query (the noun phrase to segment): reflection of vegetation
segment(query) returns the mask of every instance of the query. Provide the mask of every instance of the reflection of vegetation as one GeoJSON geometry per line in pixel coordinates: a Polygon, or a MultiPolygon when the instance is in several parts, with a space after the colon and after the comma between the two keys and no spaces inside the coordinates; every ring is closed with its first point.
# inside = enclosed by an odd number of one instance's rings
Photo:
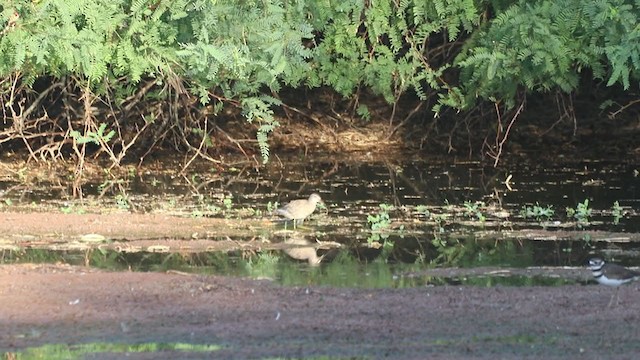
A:
{"type": "Polygon", "coordinates": [[[389,265],[383,262],[375,262],[364,264],[347,252],[341,252],[334,260],[323,268],[322,277],[316,278],[316,285],[327,285],[343,287],[374,288],[383,288],[394,287],[395,285],[392,269],[389,265]]]}
{"type": "Polygon", "coordinates": [[[20,359],[24,360],[35,359],[47,359],[51,360],[64,359],[83,359],[90,354],[94,355],[102,353],[116,354],[137,353],[152,353],[166,351],[180,351],[185,353],[194,352],[199,353],[220,351],[221,346],[217,345],[187,344],[189,343],[154,343],[132,344],[104,343],[89,343],[72,345],[62,344],[51,344],[33,348],[29,348],[21,351],[4,354],[6,359],[20,359]]]}
{"type": "Polygon", "coordinates": [[[377,256],[376,261],[387,262],[389,257],[391,255],[395,245],[395,242],[391,241],[387,239],[383,243],[382,247],[382,251],[378,257],[377,256]]]}
{"type": "Polygon", "coordinates": [[[511,265],[518,266],[525,266],[533,263],[532,259],[533,249],[527,247],[511,241],[503,241],[499,242],[491,241],[480,241],[472,238],[464,239],[449,239],[435,238],[432,243],[438,253],[431,262],[440,266],[455,267],[466,267],[496,265],[501,266],[511,265]]]}
{"type": "Polygon", "coordinates": [[[122,258],[119,252],[103,250],[104,249],[96,248],[98,249],[90,250],[86,251],[85,256],[85,266],[93,266],[98,268],[109,269],[113,269],[113,264],[118,264],[122,258]]]}
{"type": "Polygon", "coordinates": [[[531,276],[512,275],[508,276],[480,276],[466,277],[463,279],[459,279],[461,284],[485,287],[489,287],[501,285],[504,286],[559,286],[576,283],[576,281],[563,278],[555,277],[531,276]]]}
{"type": "MultiPolygon", "coordinates": [[[[63,255],[63,252],[59,252],[42,249],[31,249],[29,250],[4,250],[0,252],[0,259],[2,263],[46,263],[67,262],[63,255]]],[[[83,254],[79,252],[74,258],[82,258],[83,254]]]]}
{"type": "MultiPolygon", "coordinates": [[[[353,256],[351,251],[334,252],[328,261],[316,267],[291,259],[278,251],[252,252],[214,252],[177,254],[141,252],[137,253],[125,253],[95,249],[84,251],[53,251],[40,249],[16,251],[6,250],[0,253],[0,263],[18,262],[33,263],[65,263],[90,266],[112,270],[154,271],[165,272],[171,270],[189,272],[273,279],[283,284],[296,286],[319,285],[372,288],[420,286],[426,284],[440,284],[451,283],[448,279],[420,276],[414,277],[396,276],[402,274],[415,273],[434,266],[443,267],[512,266],[520,267],[533,265],[534,248],[531,243],[483,241],[468,238],[464,239],[440,239],[432,242],[432,247],[418,248],[412,253],[411,260],[401,259],[402,250],[390,248],[388,252],[368,249],[358,258],[353,256]]],[[[526,285],[526,280],[517,280],[525,283],[519,284],[491,277],[490,279],[472,278],[455,281],[471,285],[488,286],[497,284],[510,285],[526,285]]],[[[531,284],[542,284],[539,280],[531,280],[531,284]]],[[[543,285],[555,285],[559,283],[542,282],[543,285]]]]}
{"type": "Polygon", "coordinates": [[[268,252],[263,252],[259,253],[257,257],[250,257],[245,263],[245,268],[248,275],[257,278],[266,278],[275,279],[278,277],[279,271],[278,264],[281,256],[268,252]]]}

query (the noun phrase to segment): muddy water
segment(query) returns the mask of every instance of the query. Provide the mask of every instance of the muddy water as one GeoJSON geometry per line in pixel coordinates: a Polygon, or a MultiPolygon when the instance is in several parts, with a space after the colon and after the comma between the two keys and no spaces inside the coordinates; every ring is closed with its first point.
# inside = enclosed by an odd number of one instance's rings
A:
{"type": "Polygon", "coordinates": [[[521,163],[498,169],[472,162],[449,164],[436,161],[399,164],[331,162],[272,162],[268,167],[258,168],[250,164],[240,164],[223,174],[214,173],[204,163],[185,176],[142,171],[117,183],[95,182],[84,186],[85,197],[82,202],[69,198],[65,188],[41,184],[23,186],[13,183],[0,184],[4,211],[28,206],[59,212],[95,211],[101,209],[140,212],[165,212],[176,216],[236,219],[273,219],[271,209],[283,203],[318,191],[327,207],[320,209],[298,230],[280,223],[255,230],[250,236],[240,235],[231,230],[225,235],[237,243],[259,239],[264,244],[260,249],[235,246],[216,252],[205,251],[179,252],[160,247],[129,252],[108,243],[79,249],[4,246],[2,262],[61,262],[115,269],[149,271],[176,271],[223,274],[275,279],[285,284],[328,284],[345,286],[396,287],[466,283],[488,286],[497,284],[518,285],[542,284],[549,285],[588,281],[588,275],[582,268],[590,256],[599,255],[626,265],[640,265],[640,167],[632,164],[601,162],[532,165],[521,163]],[[546,209],[546,214],[532,213],[546,209]]]}

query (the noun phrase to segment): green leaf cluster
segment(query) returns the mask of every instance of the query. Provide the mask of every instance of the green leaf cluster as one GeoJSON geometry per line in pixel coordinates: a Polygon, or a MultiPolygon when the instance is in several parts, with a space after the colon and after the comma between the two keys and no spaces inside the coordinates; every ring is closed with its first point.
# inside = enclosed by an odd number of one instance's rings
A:
{"type": "Polygon", "coordinates": [[[107,124],[101,123],[96,132],[91,131],[87,131],[86,135],[82,135],[79,131],[75,130],[71,131],[70,135],[78,144],[93,143],[97,145],[108,142],[115,136],[115,131],[111,130],[105,134],[107,124]]]}
{"type": "Polygon", "coordinates": [[[479,24],[481,8],[472,0],[451,1],[437,0],[432,1],[366,2],[350,0],[335,4],[331,2],[317,2],[309,5],[315,27],[322,35],[322,39],[313,50],[312,69],[306,80],[306,84],[311,87],[328,85],[346,97],[362,87],[370,89],[376,94],[382,95],[389,103],[397,101],[398,97],[409,90],[413,90],[424,100],[432,93],[442,91],[448,92],[451,88],[442,75],[450,66],[450,59],[442,53],[442,47],[470,32],[479,24]]]}
{"type": "Polygon", "coordinates": [[[236,97],[259,94],[265,88],[277,92],[284,83],[295,84],[300,71],[294,75],[297,68],[307,69],[309,65],[306,60],[311,54],[310,50],[303,45],[303,40],[313,38],[312,29],[303,15],[304,1],[216,1],[198,0],[191,5],[190,24],[192,31],[190,41],[182,43],[176,54],[184,68],[184,74],[190,80],[203,103],[208,103],[210,88],[228,99],[236,97]]]}
{"type": "Polygon", "coordinates": [[[640,65],[640,4],[634,1],[616,0],[566,0],[552,1],[548,0],[530,1],[521,0],[501,12],[491,21],[474,34],[458,57],[455,65],[461,69],[460,80],[462,91],[467,97],[467,103],[473,103],[475,97],[479,97],[497,102],[504,101],[510,106],[520,88],[528,91],[543,92],[558,89],[565,92],[571,92],[577,88],[581,72],[589,69],[595,78],[608,80],[608,86],[620,82],[626,90],[631,86],[630,79],[638,80],[640,65]]]}
{"type": "Polygon", "coordinates": [[[153,10],[149,7],[150,1],[102,0],[53,0],[36,2],[21,0],[12,1],[12,6],[5,4],[1,10],[1,21],[9,26],[13,14],[19,14],[19,18],[12,27],[6,27],[0,42],[0,76],[4,77],[14,73],[22,73],[29,84],[39,76],[51,76],[56,77],[73,76],[85,79],[95,86],[104,81],[114,81],[119,77],[125,77],[132,82],[138,82],[142,76],[154,76],[157,72],[166,70],[175,59],[175,42],[179,27],[176,20],[185,16],[184,9],[187,1],[163,2],[153,10]]]}

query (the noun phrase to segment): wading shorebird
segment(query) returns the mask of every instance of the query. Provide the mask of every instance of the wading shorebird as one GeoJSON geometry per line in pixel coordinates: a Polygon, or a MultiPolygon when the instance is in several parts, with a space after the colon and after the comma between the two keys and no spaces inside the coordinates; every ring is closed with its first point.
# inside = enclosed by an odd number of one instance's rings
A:
{"type": "Polygon", "coordinates": [[[284,217],[288,220],[292,220],[295,228],[298,224],[302,224],[305,218],[312,214],[315,210],[318,203],[322,203],[322,198],[316,193],[312,193],[308,199],[300,199],[294,200],[288,203],[282,207],[276,210],[276,213],[284,217]]]}
{"type": "Polygon", "coordinates": [[[605,263],[605,261],[600,258],[593,258],[589,260],[588,268],[591,270],[596,281],[600,284],[616,287],[616,291],[611,298],[608,307],[610,307],[613,301],[614,295],[617,300],[616,305],[619,301],[618,292],[620,285],[636,280],[640,278],[640,272],[634,271],[613,263],[605,263]]]}

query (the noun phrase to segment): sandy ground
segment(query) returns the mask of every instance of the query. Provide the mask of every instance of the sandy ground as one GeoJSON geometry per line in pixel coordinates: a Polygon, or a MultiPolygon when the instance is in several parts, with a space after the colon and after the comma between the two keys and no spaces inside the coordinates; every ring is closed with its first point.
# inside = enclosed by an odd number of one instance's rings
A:
{"type": "MultiPolygon", "coordinates": [[[[223,348],[210,353],[182,352],[129,353],[127,358],[243,358],[320,356],[417,359],[422,358],[470,358],[487,359],[558,358],[567,359],[636,358],[640,350],[640,294],[634,285],[620,288],[620,304],[607,307],[613,289],[600,286],[529,287],[500,287],[486,288],[458,286],[371,290],[320,287],[302,288],[283,287],[264,281],[211,276],[151,273],[115,273],[58,265],[0,265],[0,350],[12,352],[46,344],[77,344],[101,342],[133,344],[146,343],[185,343],[219,345],[223,348]]],[[[90,358],[121,358],[123,354],[99,353],[90,358]]]]}
{"type": "MultiPolygon", "coordinates": [[[[636,284],[619,288],[619,304],[607,307],[614,289],[597,285],[572,285],[556,287],[501,287],[445,286],[404,289],[361,289],[318,287],[283,287],[268,281],[175,273],[110,272],[64,265],[0,265],[0,353],[5,352],[5,359],[15,359],[26,349],[51,344],[70,346],[97,343],[124,344],[205,344],[221,347],[210,351],[151,350],[144,352],[96,352],[82,357],[93,359],[134,359],[271,358],[275,357],[302,358],[325,356],[345,358],[444,359],[472,358],[481,359],[600,359],[604,358],[635,359],[640,351],[640,293],[636,284]]],[[[75,236],[87,231],[108,234],[111,228],[124,226],[117,217],[105,222],[103,217],[42,214],[18,216],[4,213],[0,225],[1,234],[47,234],[75,236]]],[[[162,216],[141,218],[129,215],[125,231],[181,236],[201,230],[206,219],[169,219],[162,216]],[[147,226],[157,220],[158,226],[147,226]]]]}

